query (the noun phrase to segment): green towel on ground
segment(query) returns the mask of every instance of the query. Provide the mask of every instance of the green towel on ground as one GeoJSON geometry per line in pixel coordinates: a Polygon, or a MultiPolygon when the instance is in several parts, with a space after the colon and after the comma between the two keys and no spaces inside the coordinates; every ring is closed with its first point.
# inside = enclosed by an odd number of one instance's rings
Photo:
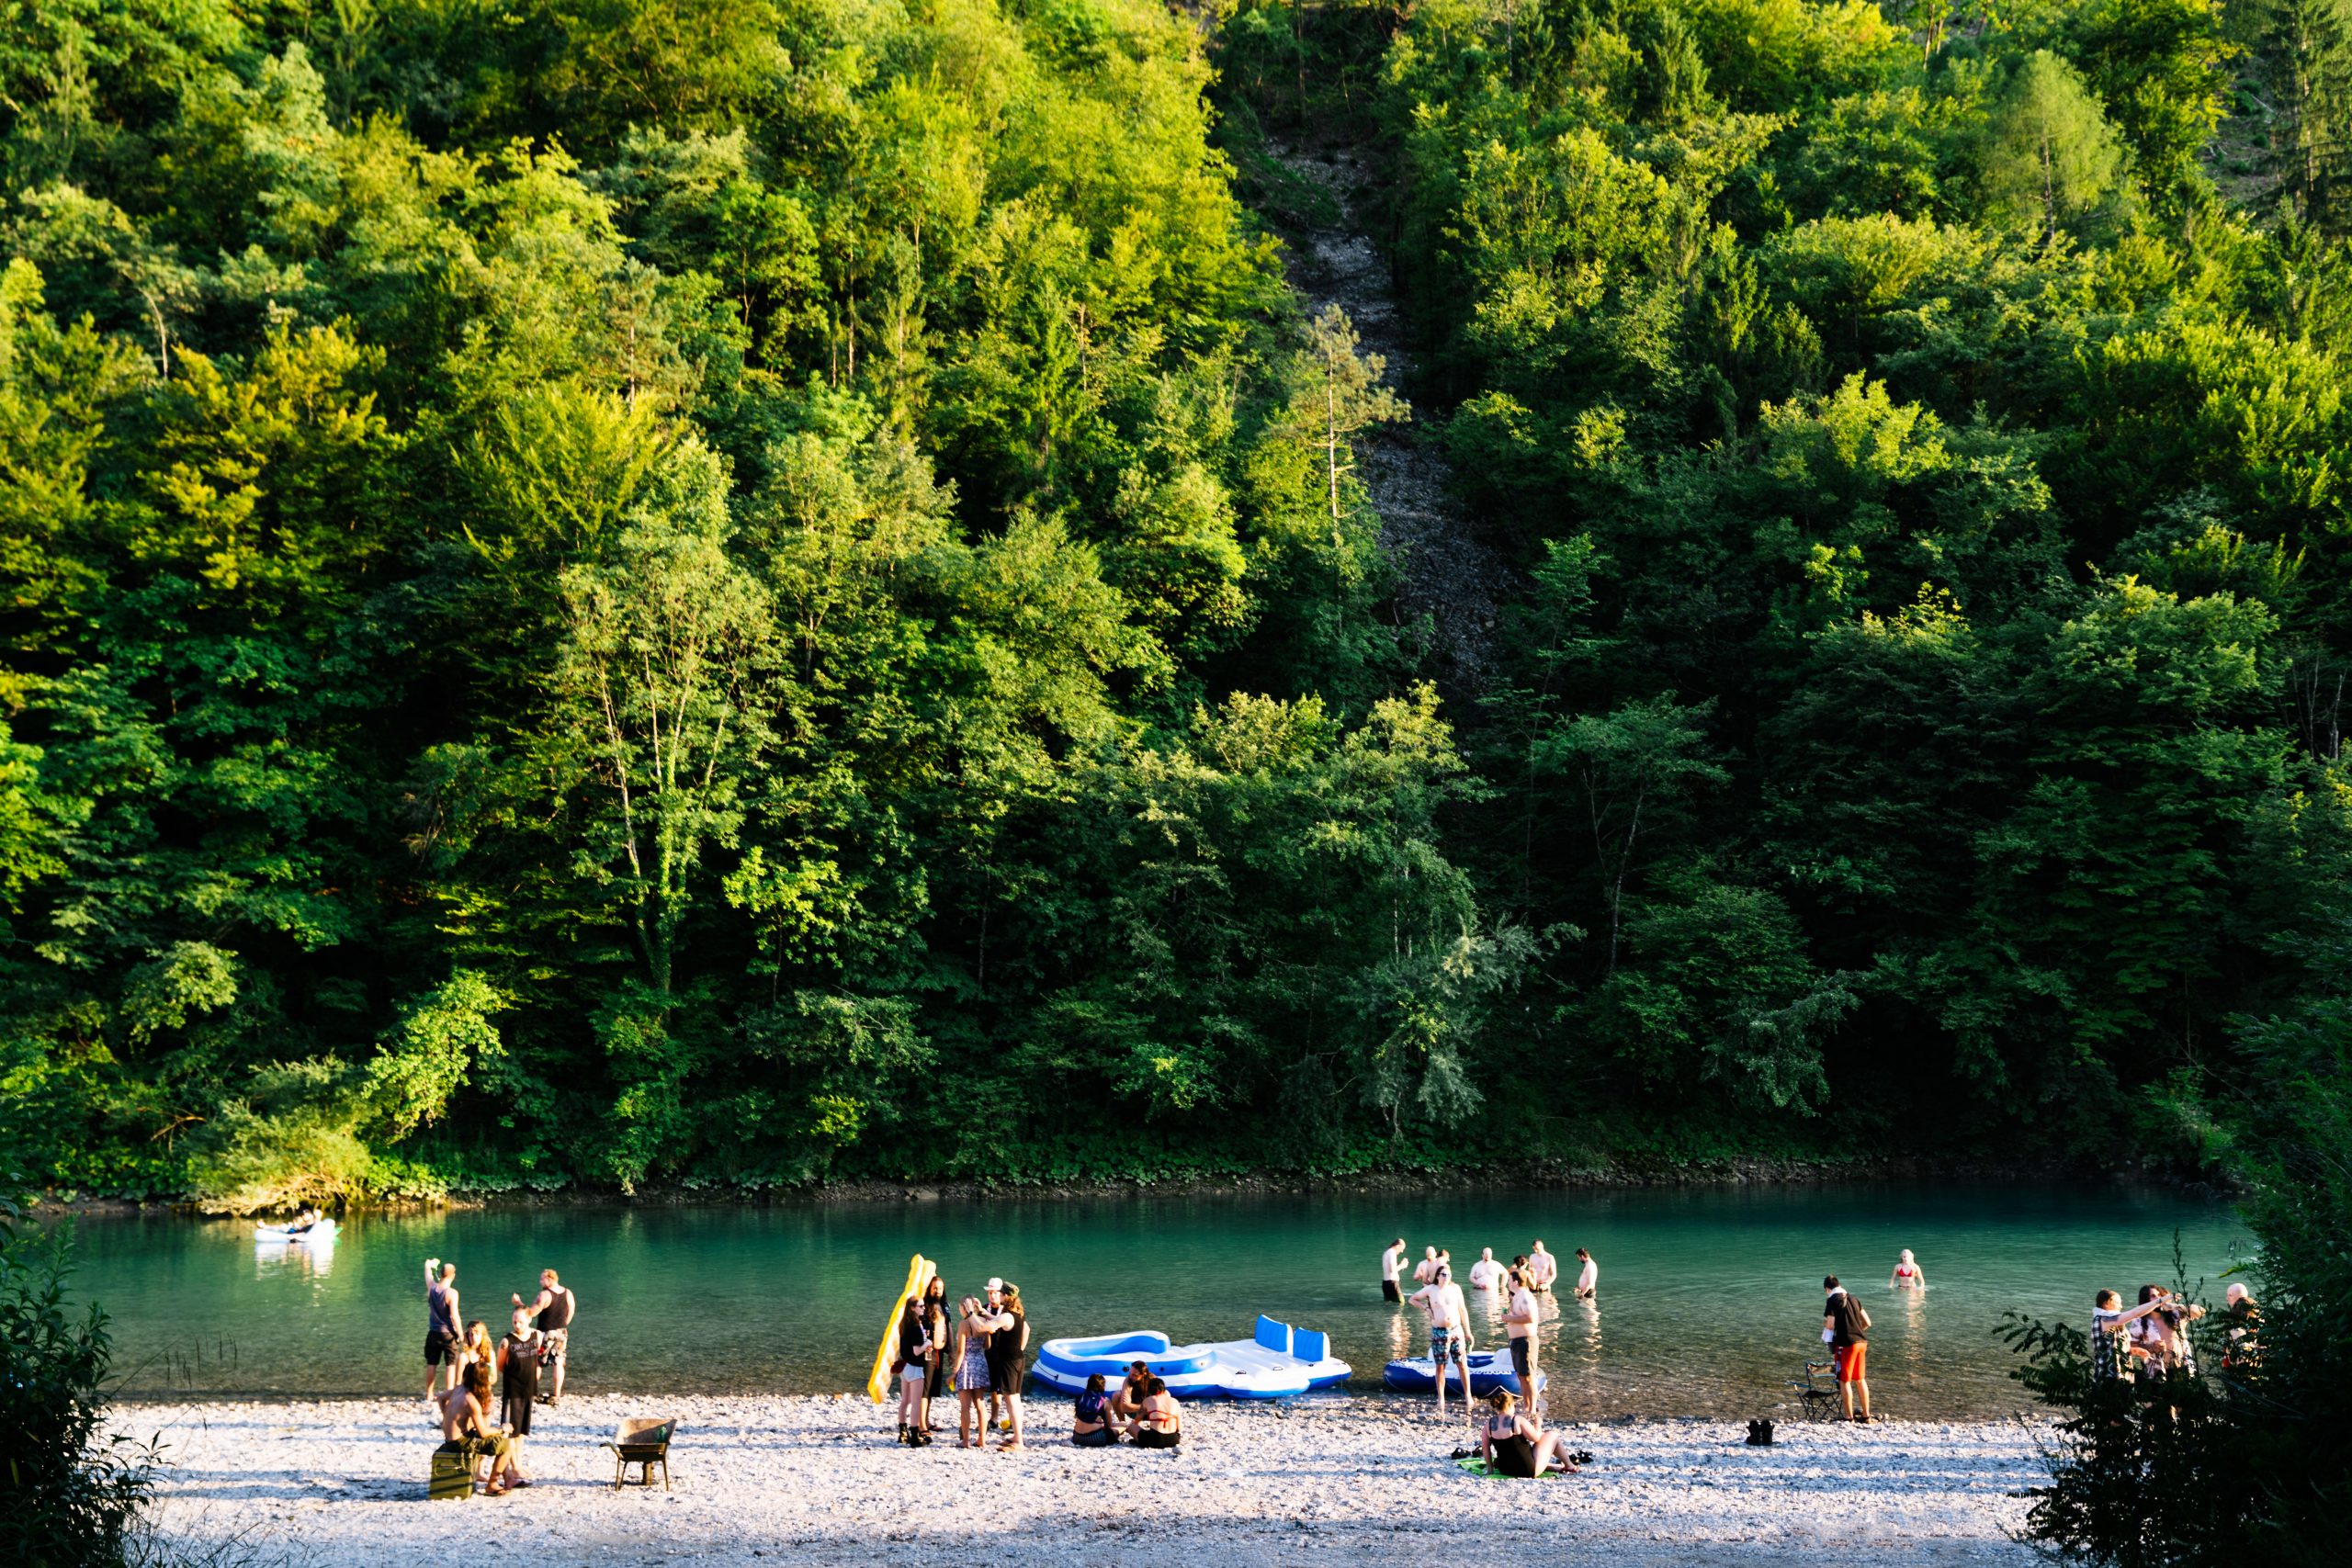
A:
{"type": "MultiPolygon", "coordinates": [[[[1461,1470],[1474,1476],[1489,1479],[1528,1479],[1509,1476],[1498,1471],[1490,1469],[1485,1460],[1474,1456],[1454,1461],[1461,1470]]],[[[1552,1479],[1558,1478],[1566,1472],[1555,1470],[1547,1470],[1543,1476],[1534,1479],[1552,1479]]]]}

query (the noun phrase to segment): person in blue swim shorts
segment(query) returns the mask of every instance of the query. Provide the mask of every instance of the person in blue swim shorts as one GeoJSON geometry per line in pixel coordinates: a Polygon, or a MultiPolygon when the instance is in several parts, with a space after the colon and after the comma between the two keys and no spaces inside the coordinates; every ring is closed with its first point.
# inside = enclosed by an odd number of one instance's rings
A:
{"type": "Polygon", "coordinates": [[[1433,1365],[1440,1416],[1445,1414],[1446,1372],[1449,1360],[1459,1369],[1464,1402],[1469,1402],[1471,1389],[1466,1357],[1473,1346],[1467,1307],[1462,1290],[1453,1280],[1450,1266],[1440,1266],[1430,1281],[1409,1299],[1425,1312],[1430,1321],[1430,1358],[1433,1365]]]}

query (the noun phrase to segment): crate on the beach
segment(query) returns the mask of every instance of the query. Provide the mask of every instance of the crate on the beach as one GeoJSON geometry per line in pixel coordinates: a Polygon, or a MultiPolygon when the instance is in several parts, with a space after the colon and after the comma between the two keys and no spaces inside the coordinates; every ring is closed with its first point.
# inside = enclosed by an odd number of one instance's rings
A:
{"type": "Polygon", "coordinates": [[[458,1441],[445,1441],[433,1452],[428,1480],[428,1500],[471,1497],[474,1490],[476,1461],[458,1441]]]}

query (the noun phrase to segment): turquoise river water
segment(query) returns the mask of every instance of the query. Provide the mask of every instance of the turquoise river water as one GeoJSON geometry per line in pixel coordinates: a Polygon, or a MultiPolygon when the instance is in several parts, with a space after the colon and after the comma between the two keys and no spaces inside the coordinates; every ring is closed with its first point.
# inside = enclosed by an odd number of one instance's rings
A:
{"type": "MultiPolygon", "coordinates": [[[[580,1296],[570,1383],[577,1391],[835,1393],[860,1386],[910,1253],[931,1256],[958,1295],[997,1273],[1021,1285],[1036,1338],[1158,1327],[1180,1341],[1246,1337],[1259,1311],[1329,1331],[1367,1390],[1391,1356],[1422,1353],[1421,1315],[1379,1300],[1377,1254],[1392,1235],[1451,1248],[1459,1279],[1485,1246],[1507,1258],[1540,1235],[1573,1277],[1575,1247],[1589,1247],[1600,1266],[1599,1307],[1558,1302],[1545,1352],[1555,1416],[1768,1414],[1817,1340],[1825,1271],[1858,1284],[1875,1318],[1869,1370],[1877,1408],[1895,1416],[1993,1416],[2023,1407],[2011,1352],[1993,1336],[2006,1308],[2082,1324],[2094,1289],[2171,1280],[2176,1233],[2189,1281],[2211,1297],[2251,1245],[2233,1212],[2166,1194],[2049,1185],[1751,1188],[1668,1191],[1555,1190],[1433,1194],[1225,1196],[465,1211],[352,1219],[328,1252],[255,1245],[250,1224],[159,1217],[83,1220],[74,1293],[110,1314],[129,1397],[363,1395],[423,1390],[423,1258],[455,1260],[466,1314],[503,1330],[509,1292],[533,1292],[539,1267],[555,1266],[580,1296]],[[1901,1247],[1916,1251],[1930,1287],[1923,1295],[1892,1293],[1887,1277],[1901,1247]]],[[[1500,1337],[1498,1314],[1474,1296],[1480,1343],[1500,1337]]]]}

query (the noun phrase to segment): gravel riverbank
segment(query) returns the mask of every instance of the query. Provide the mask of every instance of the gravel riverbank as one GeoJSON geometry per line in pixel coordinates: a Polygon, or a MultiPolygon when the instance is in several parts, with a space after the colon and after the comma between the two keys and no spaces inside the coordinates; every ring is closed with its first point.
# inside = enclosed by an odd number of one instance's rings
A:
{"type": "Polygon", "coordinates": [[[165,1538],[194,1548],[242,1535],[248,1561],[349,1565],[483,1558],[544,1563],[837,1562],[1090,1564],[1129,1553],[1202,1565],[1406,1562],[1486,1549],[1599,1551],[1612,1564],[2023,1564],[2034,1559],[2007,1538],[2028,1506],[2018,1495],[2041,1479],[2036,1430],[2017,1423],[1889,1423],[1871,1427],[1781,1426],[1778,1446],[1748,1449],[1739,1426],[1660,1420],[1575,1427],[1575,1444],[1597,1455],[1583,1474],[1539,1483],[1489,1481],[1464,1474],[1445,1458],[1464,1429],[1437,1423],[1430,1401],[1375,1395],[1310,1398],[1291,1407],[1189,1404],[1185,1446],[1171,1453],[1072,1450],[1064,1439],[1067,1400],[1032,1400],[1043,1427],[1026,1453],[905,1450],[893,1443],[890,1416],[857,1397],[576,1397],[539,1415],[525,1463],[537,1484],[502,1498],[426,1503],[424,1481],[435,1434],[422,1401],[121,1406],[120,1429],[167,1446],[159,1522],[165,1538]],[[675,1417],[673,1488],[611,1490],[610,1455],[596,1446],[626,1415],[675,1417]]]}

